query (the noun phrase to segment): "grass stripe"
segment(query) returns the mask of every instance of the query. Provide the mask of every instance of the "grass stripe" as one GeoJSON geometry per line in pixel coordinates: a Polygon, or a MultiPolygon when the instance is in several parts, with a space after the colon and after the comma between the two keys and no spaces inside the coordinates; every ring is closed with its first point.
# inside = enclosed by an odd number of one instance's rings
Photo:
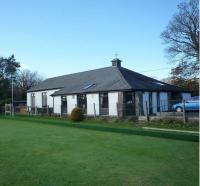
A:
{"type": "Polygon", "coordinates": [[[49,119],[40,117],[36,117],[30,116],[31,117],[23,116],[17,116],[13,117],[7,116],[1,116],[0,119],[5,119],[22,121],[26,121],[30,122],[47,124],[56,125],[67,127],[81,128],[82,129],[93,130],[106,132],[123,133],[121,134],[137,135],[146,136],[155,137],[172,139],[181,140],[198,142],[199,140],[199,135],[197,134],[187,133],[181,132],[183,133],[172,131],[163,131],[151,130],[147,130],[140,128],[126,129],[128,128],[116,128],[108,126],[103,126],[94,124],[81,123],[83,122],[78,123],[74,123],[69,121],[56,119],[49,119]]]}

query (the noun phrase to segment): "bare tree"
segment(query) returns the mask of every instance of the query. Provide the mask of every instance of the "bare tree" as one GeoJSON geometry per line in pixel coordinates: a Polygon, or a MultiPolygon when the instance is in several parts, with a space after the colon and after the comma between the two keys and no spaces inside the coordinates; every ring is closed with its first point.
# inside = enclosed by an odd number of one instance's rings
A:
{"type": "Polygon", "coordinates": [[[32,72],[29,70],[24,70],[20,71],[17,75],[16,80],[16,85],[18,88],[21,95],[21,97],[25,98],[26,96],[26,91],[32,87],[36,86],[38,84],[43,80],[42,76],[41,76],[36,72],[32,72]]]}
{"type": "MultiPolygon", "coordinates": [[[[184,70],[190,71],[191,70],[197,74],[199,67],[199,12],[199,4],[198,0],[191,0],[188,2],[184,1],[178,5],[178,13],[174,14],[173,18],[172,19],[169,23],[164,32],[162,32],[161,37],[167,45],[166,51],[171,62],[178,62],[178,65],[176,71],[180,69],[184,69],[186,67],[188,68],[184,70]],[[180,66],[183,65],[182,67],[180,66]]],[[[180,71],[180,72],[181,77],[182,76],[186,75],[183,73],[181,75],[181,72],[185,72],[184,71],[180,71]]],[[[187,73],[187,77],[190,78],[189,73],[187,73]]],[[[193,75],[193,73],[190,74],[193,75]]]]}
{"type": "Polygon", "coordinates": [[[169,84],[172,84],[172,80],[171,77],[165,77],[167,78],[162,78],[161,81],[169,84]]]}

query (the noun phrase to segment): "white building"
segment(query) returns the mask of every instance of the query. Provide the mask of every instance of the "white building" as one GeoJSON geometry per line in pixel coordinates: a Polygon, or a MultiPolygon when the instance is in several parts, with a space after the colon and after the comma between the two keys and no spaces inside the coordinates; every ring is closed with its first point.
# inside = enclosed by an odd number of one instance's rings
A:
{"type": "Polygon", "coordinates": [[[66,114],[70,114],[73,108],[78,107],[82,108],[85,114],[89,116],[97,115],[95,116],[105,115],[112,116],[143,115],[147,112],[150,114],[155,114],[159,111],[167,111],[169,106],[167,101],[174,98],[185,99],[189,99],[191,96],[189,92],[184,91],[179,87],[162,82],[143,75],[122,67],[121,66],[121,60],[117,59],[112,59],[112,66],[104,68],[61,76],[47,79],[35,87],[27,91],[27,106],[33,110],[47,107],[51,109],[53,113],[61,115],[66,114]]]}

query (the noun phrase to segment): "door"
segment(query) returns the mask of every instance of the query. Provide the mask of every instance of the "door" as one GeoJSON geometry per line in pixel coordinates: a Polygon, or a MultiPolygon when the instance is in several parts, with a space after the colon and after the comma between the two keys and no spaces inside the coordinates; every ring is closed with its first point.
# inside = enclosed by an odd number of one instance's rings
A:
{"type": "Polygon", "coordinates": [[[100,115],[109,115],[108,102],[108,93],[100,93],[100,115]]]}
{"type": "Polygon", "coordinates": [[[125,92],[124,95],[124,114],[127,115],[135,115],[135,92],[125,92]]]}
{"type": "Polygon", "coordinates": [[[61,113],[62,115],[66,115],[67,113],[67,97],[66,96],[62,96],[61,99],[61,113]]]}

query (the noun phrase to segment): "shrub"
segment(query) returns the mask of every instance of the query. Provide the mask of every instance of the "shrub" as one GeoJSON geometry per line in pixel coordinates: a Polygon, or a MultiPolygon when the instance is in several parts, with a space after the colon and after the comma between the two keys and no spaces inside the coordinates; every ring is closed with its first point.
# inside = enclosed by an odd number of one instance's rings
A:
{"type": "Polygon", "coordinates": [[[83,113],[81,109],[77,107],[73,109],[71,113],[70,119],[73,121],[82,121],[84,117],[83,118],[83,113]]]}

